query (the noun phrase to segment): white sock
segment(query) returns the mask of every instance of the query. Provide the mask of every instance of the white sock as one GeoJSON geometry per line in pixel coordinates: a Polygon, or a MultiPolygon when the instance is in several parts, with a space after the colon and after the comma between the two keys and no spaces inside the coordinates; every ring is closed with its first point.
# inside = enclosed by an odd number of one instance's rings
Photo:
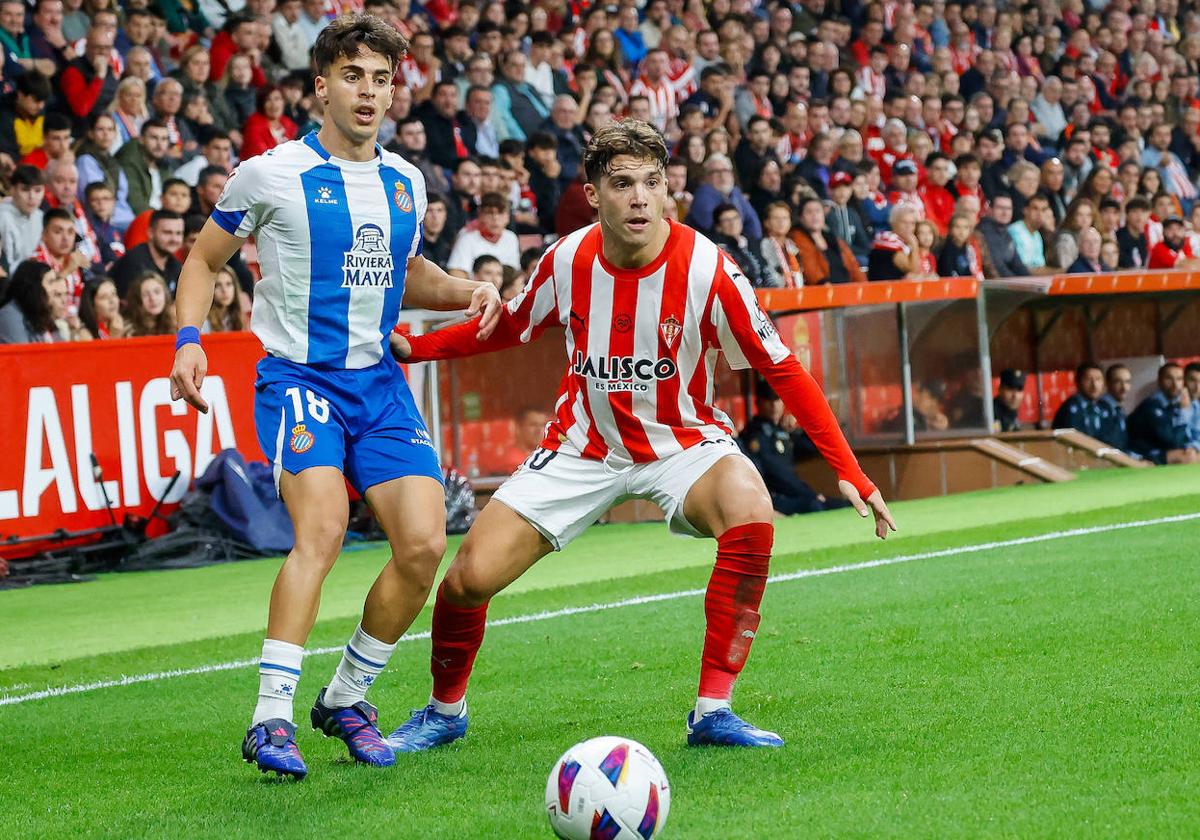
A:
{"type": "Polygon", "coordinates": [[[727,709],[732,707],[728,699],[719,699],[702,697],[698,697],[695,709],[697,720],[705,715],[709,714],[723,708],[727,709]]]}
{"type": "Polygon", "coordinates": [[[465,714],[466,708],[465,696],[459,700],[453,703],[445,703],[431,696],[430,701],[433,705],[438,713],[444,715],[452,717],[457,717],[465,714]]]}
{"type": "Polygon", "coordinates": [[[253,714],[252,724],[275,718],[293,721],[293,699],[301,672],[301,665],[304,652],[301,646],[268,638],[264,640],[259,668],[260,684],[257,705],[253,714]]]}
{"type": "Polygon", "coordinates": [[[360,623],[349,641],[325,694],[325,705],[334,708],[348,707],[364,699],[368,689],[385,667],[396,646],[380,641],[365,633],[360,623]]]}

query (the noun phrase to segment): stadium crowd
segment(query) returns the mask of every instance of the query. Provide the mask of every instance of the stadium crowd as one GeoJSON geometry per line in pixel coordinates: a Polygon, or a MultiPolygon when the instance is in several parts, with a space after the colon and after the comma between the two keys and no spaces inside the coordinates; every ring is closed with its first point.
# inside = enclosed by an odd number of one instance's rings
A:
{"type": "MultiPolygon", "coordinates": [[[[237,163],[321,126],[323,106],[313,93],[309,53],[317,35],[336,13],[363,10],[388,20],[412,42],[380,140],[422,169],[430,193],[424,253],[456,274],[490,280],[511,298],[545,243],[594,219],[583,192],[580,158],[592,133],[615,117],[632,116],[652,122],[669,140],[668,213],[712,235],[759,288],[936,277],[992,277],[1200,265],[1200,9],[1180,0],[1032,0],[1026,3],[875,0],[618,0],[610,5],[578,0],[144,0],[0,0],[0,43],[4,48],[0,116],[0,339],[5,344],[174,333],[172,296],[183,260],[237,163]]],[[[239,330],[247,325],[255,275],[239,255],[222,272],[206,330],[239,330]]]]}

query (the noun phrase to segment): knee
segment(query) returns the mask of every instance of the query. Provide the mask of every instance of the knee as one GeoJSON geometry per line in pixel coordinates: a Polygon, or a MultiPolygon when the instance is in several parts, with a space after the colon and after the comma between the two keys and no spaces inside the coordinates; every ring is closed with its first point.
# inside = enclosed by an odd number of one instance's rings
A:
{"type": "Polygon", "coordinates": [[[754,523],[772,523],[775,517],[773,506],[769,493],[761,481],[745,481],[733,492],[724,495],[721,506],[721,516],[723,529],[754,523]]]}
{"type": "Polygon", "coordinates": [[[322,568],[326,573],[336,560],[343,546],[346,524],[344,520],[334,517],[330,517],[308,523],[304,529],[296,534],[296,540],[290,558],[308,566],[322,568]]]}
{"type": "Polygon", "coordinates": [[[436,572],[446,550],[446,538],[444,533],[436,532],[416,538],[401,545],[393,545],[392,563],[399,567],[408,578],[423,583],[427,589],[432,587],[436,572]]]}
{"type": "Polygon", "coordinates": [[[454,605],[464,607],[477,607],[486,604],[495,593],[495,589],[472,561],[469,553],[460,552],[447,573],[441,587],[441,595],[454,605]]]}

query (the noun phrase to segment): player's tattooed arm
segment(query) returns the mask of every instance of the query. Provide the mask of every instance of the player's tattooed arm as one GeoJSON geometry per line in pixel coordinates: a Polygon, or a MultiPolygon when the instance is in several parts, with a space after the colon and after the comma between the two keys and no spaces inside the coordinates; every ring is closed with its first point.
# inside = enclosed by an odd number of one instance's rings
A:
{"type": "Polygon", "coordinates": [[[480,317],[477,338],[482,341],[490,336],[498,323],[503,305],[497,289],[490,283],[473,281],[449,275],[441,268],[419,255],[409,260],[403,304],[410,308],[420,308],[440,311],[465,310],[468,318],[480,317]]]}

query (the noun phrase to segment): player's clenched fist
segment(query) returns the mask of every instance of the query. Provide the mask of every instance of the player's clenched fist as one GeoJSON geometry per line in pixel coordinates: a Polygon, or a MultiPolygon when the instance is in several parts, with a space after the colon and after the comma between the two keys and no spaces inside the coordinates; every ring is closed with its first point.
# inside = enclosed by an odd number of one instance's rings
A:
{"type": "Polygon", "coordinates": [[[180,347],[177,351],[172,371],[170,376],[172,400],[183,399],[202,413],[208,413],[208,405],[201,395],[200,390],[207,372],[207,361],[205,353],[199,344],[189,343],[180,347]]]}
{"type": "Polygon", "coordinates": [[[481,283],[472,293],[470,306],[466,313],[469,319],[482,313],[477,339],[481,341],[487,339],[495,328],[499,320],[503,304],[498,291],[491,283],[481,283]]]}

